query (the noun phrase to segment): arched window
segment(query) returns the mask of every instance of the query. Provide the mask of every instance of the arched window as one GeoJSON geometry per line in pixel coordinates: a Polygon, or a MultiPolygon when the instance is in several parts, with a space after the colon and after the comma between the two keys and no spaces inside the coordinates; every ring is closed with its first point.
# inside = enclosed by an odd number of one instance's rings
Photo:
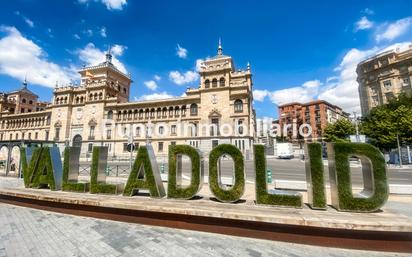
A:
{"type": "Polygon", "coordinates": [[[99,100],[102,100],[103,99],[103,95],[101,91],[99,94],[99,100]]]}
{"type": "Polygon", "coordinates": [[[158,108],[157,111],[157,118],[159,118],[160,120],[161,116],[161,108],[158,108]]]}
{"type": "Polygon", "coordinates": [[[165,106],[162,111],[163,113],[162,112],[162,117],[165,118],[167,117],[167,109],[165,106]]]}
{"type": "Polygon", "coordinates": [[[198,111],[198,107],[197,104],[193,103],[192,105],[191,103],[190,110],[190,115],[194,116],[197,115],[198,111]]]}
{"type": "Polygon", "coordinates": [[[179,115],[180,110],[178,106],[176,106],[175,109],[175,117],[178,117],[179,115]]]}
{"type": "Polygon", "coordinates": [[[169,117],[173,117],[173,107],[169,107],[169,117]]]}
{"type": "Polygon", "coordinates": [[[153,118],[151,119],[155,118],[155,109],[154,108],[150,110],[150,118],[153,118]]]}
{"type": "Polygon", "coordinates": [[[33,104],[33,101],[31,100],[29,100],[29,104],[33,104]]]}
{"type": "Polygon", "coordinates": [[[24,97],[22,100],[22,103],[26,103],[26,99],[24,97]]]}
{"type": "Polygon", "coordinates": [[[127,94],[127,90],[128,89],[124,88],[123,89],[124,94],[127,94]]]}
{"type": "Polygon", "coordinates": [[[221,77],[219,81],[220,87],[224,87],[225,85],[225,78],[223,77],[221,77]]]}
{"type": "Polygon", "coordinates": [[[217,80],[215,77],[212,81],[212,87],[217,87],[217,80]]]}
{"type": "Polygon", "coordinates": [[[82,95],[80,98],[80,103],[83,103],[84,99],[82,95]]]}
{"type": "Polygon", "coordinates": [[[108,111],[107,115],[107,119],[113,119],[113,111],[111,110],[109,111],[108,111]]]}
{"type": "Polygon", "coordinates": [[[97,100],[97,96],[98,97],[96,92],[95,94],[94,92],[94,100],[97,100]]]}
{"type": "Polygon", "coordinates": [[[93,100],[93,95],[92,92],[89,96],[89,100],[93,100]]]}
{"type": "Polygon", "coordinates": [[[64,97],[64,102],[66,105],[67,101],[67,97],[68,96],[64,97]]]}
{"type": "Polygon", "coordinates": [[[243,112],[243,104],[242,100],[238,99],[236,101],[235,99],[234,106],[234,111],[237,112],[243,112]]]}
{"type": "Polygon", "coordinates": [[[183,105],[181,109],[181,114],[183,118],[186,114],[186,105],[183,105]]]}
{"type": "Polygon", "coordinates": [[[210,86],[210,81],[211,80],[207,79],[205,81],[205,88],[209,88],[210,86]]]}
{"type": "Polygon", "coordinates": [[[143,119],[143,111],[141,108],[139,111],[139,119],[143,119]]]}
{"type": "Polygon", "coordinates": [[[78,104],[80,100],[79,97],[76,97],[76,104],[78,104]]]}

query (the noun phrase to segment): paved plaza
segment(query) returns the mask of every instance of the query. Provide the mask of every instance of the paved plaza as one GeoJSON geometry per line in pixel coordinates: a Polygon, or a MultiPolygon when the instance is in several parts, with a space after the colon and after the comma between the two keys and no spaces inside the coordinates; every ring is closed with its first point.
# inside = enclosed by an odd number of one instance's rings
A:
{"type": "Polygon", "coordinates": [[[124,223],[55,213],[5,204],[0,204],[0,256],[134,256],[260,256],[390,256],[409,256],[405,254],[350,250],[302,245],[289,243],[243,238],[208,233],[124,223]]]}

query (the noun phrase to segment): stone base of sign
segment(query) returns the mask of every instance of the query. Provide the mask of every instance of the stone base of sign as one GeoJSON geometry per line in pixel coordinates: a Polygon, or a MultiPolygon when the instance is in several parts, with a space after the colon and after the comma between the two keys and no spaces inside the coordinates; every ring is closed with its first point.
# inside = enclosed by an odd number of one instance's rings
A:
{"type": "Polygon", "coordinates": [[[385,208],[381,211],[374,213],[354,213],[338,212],[330,207],[325,211],[313,210],[305,206],[301,209],[256,205],[253,200],[247,200],[236,203],[220,203],[209,197],[201,197],[192,200],[156,199],[145,196],[128,197],[113,195],[98,195],[86,193],[77,193],[36,189],[14,188],[0,188],[0,201],[6,203],[17,204],[29,207],[77,215],[163,226],[258,238],[334,247],[388,251],[412,252],[412,219],[385,208]]]}

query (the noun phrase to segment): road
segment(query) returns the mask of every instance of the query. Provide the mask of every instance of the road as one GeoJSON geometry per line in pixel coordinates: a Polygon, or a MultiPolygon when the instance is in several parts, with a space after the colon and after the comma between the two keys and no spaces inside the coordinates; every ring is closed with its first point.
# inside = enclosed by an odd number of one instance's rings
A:
{"type": "MultiPolygon", "coordinates": [[[[273,158],[267,159],[267,168],[272,170],[272,180],[306,181],[305,168],[305,162],[298,159],[284,160],[273,158]]],[[[388,168],[388,173],[389,183],[391,184],[412,185],[412,168],[406,168],[400,169],[398,168],[388,168]]],[[[361,166],[356,163],[351,163],[352,177],[352,181],[353,185],[362,185],[362,181],[361,166]]],[[[221,167],[223,177],[231,177],[233,173],[233,162],[230,160],[221,160],[221,167]]],[[[255,173],[253,161],[245,161],[246,180],[255,181],[255,173]]],[[[128,175],[129,163],[122,162],[122,163],[117,162],[115,163],[109,163],[109,166],[119,166],[119,170],[126,170],[128,175]]],[[[185,175],[189,176],[190,161],[184,161],[183,166],[183,172],[185,175]]],[[[327,161],[324,161],[325,178],[327,183],[329,180],[327,161]]],[[[205,165],[205,175],[208,176],[208,163],[206,160],[205,165]]],[[[88,163],[82,163],[82,166],[87,165],[91,165],[88,163]]],[[[166,173],[167,171],[167,164],[164,164],[166,173]]],[[[162,162],[158,162],[159,166],[161,166],[162,162]]]]}

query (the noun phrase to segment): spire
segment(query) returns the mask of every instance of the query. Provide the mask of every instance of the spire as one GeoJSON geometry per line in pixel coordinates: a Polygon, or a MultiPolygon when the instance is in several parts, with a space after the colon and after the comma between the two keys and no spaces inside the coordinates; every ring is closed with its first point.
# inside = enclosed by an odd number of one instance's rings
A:
{"type": "Polygon", "coordinates": [[[223,54],[221,42],[221,38],[219,38],[218,49],[218,55],[222,55],[223,54]]]}
{"type": "Polygon", "coordinates": [[[27,88],[27,75],[26,73],[24,80],[22,84],[22,88],[25,89],[27,88]]]}
{"type": "Polygon", "coordinates": [[[106,62],[111,63],[112,61],[111,47],[109,44],[108,50],[105,56],[106,56],[106,62]]]}
{"type": "Polygon", "coordinates": [[[247,65],[247,70],[250,70],[250,62],[248,62],[247,65]]]}

